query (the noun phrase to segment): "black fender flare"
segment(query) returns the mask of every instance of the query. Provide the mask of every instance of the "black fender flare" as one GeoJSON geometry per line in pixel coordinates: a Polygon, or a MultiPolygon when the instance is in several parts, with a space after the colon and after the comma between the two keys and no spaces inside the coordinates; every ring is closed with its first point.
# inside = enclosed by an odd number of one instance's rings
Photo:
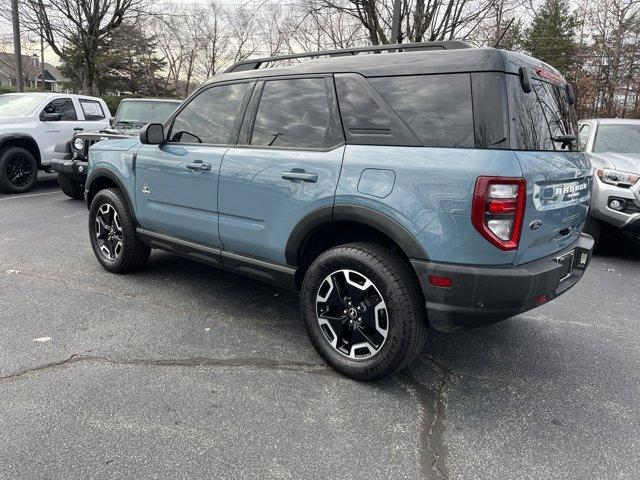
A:
{"type": "Polygon", "coordinates": [[[305,240],[313,231],[322,226],[333,222],[344,221],[356,222],[378,230],[394,241],[410,259],[429,260],[428,256],[416,239],[407,229],[398,222],[385,214],[373,209],[358,205],[342,204],[322,207],[303,217],[294,228],[288,239],[285,251],[285,259],[287,264],[291,266],[298,266],[298,254],[305,240]]]}
{"type": "Polygon", "coordinates": [[[87,208],[90,209],[90,203],[88,193],[91,189],[91,185],[96,181],[102,178],[106,178],[115,183],[122,193],[128,206],[129,212],[135,223],[135,224],[139,226],[136,216],[134,204],[128,193],[128,192],[123,183],[114,172],[106,168],[100,167],[92,170],[85,183],[85,189],[87,208]]]}
{"type": "Polygon", "coordinates": [[[36,140],[31,135],[22,133],[8,133],[0,135],[0,149],[2,149],[5,142],[12,140],[24,140],[29,142],[33,144],[37,153],[36,160],[39,166],[41,165],[42,155],[40,151],[40,148],[36,140]]]}

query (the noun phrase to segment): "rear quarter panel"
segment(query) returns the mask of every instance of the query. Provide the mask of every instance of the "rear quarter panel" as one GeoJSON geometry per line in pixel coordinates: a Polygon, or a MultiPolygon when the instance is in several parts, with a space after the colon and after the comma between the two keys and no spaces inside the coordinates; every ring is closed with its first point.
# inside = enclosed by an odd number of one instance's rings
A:
{"type": "Polygon", "coordinates": [[[336,205],[360,205],[375,209],[397,221],[413,235],[423,247],[428,257],[433,261],[474,265],[505,265],[514,262],[516,253],[502,251],[494,247],[477,232],[471,222],[471,204],[477,176],[488,175],[512,177],[522,177],[522,170],[514,152],[502,150],[490,150],[420,147],[400,147],[347,145],[341,174],[336,193],[336,205]]]}

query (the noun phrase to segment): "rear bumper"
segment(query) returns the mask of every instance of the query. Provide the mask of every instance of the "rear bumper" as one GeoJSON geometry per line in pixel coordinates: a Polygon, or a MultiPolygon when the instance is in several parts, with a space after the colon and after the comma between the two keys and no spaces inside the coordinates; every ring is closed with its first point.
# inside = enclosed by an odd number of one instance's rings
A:
{"type": "Polygon", "coordinates": [[[51,165],[52,170],[72,176],[77,179],[82,181],[83,184],[86,179],[88,164],[88,162],[81,160],[66,159],[64,160],[52,160],[51,165]]]}
{"type": "Polygon", "coordinates": [[[420,281],[425,298],[428,318],[430,323],[437,331],[452,331],[490,324],[503,320],[541,305],[564,293],[579,281],[590,261],[593,247],[593,239],[589,235],[581,234],[577,241],[565,249],[549,257],[515,267],[474,267],[413,260],[412,264],[420,281]],[[563,266],[554,260],[574,249],[573,270],[569,276],[563,279],[564,273],[563,266]],[[451,288],[436,287],[429,284],[429,277],[433,275],[452,278],[451,288]]]}

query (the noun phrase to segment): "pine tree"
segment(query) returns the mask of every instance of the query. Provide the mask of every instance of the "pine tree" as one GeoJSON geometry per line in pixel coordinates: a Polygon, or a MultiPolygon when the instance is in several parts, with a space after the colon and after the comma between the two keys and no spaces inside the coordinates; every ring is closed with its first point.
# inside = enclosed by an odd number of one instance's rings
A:
{"type": "Polygon", "coordinates": [[[524,45],[531,55],[555,67],[565,75],[569,75],[575,62],[575,56],[577,48],[576,37],[576,30],[580,23],[576,15],[571,13],[568,0],[546,0],[545,4],[536,12],[530,28],[526,32],[524,45]]]}

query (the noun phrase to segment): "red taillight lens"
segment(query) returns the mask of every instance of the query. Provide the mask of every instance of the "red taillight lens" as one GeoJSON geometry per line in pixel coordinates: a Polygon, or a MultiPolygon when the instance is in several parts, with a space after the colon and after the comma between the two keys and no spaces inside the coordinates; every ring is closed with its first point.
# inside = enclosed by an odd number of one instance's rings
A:
{"type": "Polygon", "coordinates": [[[517,249],[522,228],[526,199],[526,181],[522,178],[498,177],[478,177],[475,188],[472,210],[472,222],[475,228],[491,243],[502,250],[513,250],[517,249]]]}

